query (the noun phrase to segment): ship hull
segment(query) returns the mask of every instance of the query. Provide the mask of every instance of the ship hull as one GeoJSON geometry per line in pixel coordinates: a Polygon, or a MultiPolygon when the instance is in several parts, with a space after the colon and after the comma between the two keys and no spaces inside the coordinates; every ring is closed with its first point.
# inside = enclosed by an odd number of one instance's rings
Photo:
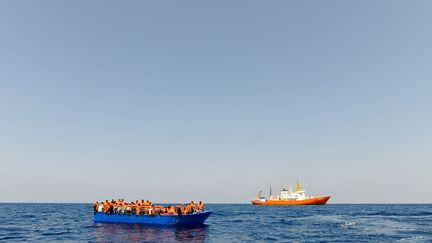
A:
{"type": "Polygon", "coordinates": [[[322,197],[316,197],[308,199],[300,200],[264,200],[266,201],[253,200],[252,203],[253,205],[274,206],[280,206],[301,205],[325,205],[330,198],[330,196],[324,196],[322,197]]]}
{"type": "Polygon", "coordinates": [[[115,214],[97,213],[94,214],[94,222],[99,223],[118,223],[141,224],[168,225],[175,226],[192,226],[203,225],[205,221],[211,213],[210,211],[199,212],[199,213],[183,215],[157,215],[155,216],[139,215],[115,214]]]}

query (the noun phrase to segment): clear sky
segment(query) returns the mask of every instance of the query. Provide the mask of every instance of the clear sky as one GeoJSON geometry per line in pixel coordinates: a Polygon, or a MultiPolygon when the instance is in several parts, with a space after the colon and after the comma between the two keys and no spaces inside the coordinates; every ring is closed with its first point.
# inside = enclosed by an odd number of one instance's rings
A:
{"type": "Polygon", "coordinates": [[[432,202],[432,13],[432,1],[137,1],[4,1],[0,2],[0,202],[89,202],[106,198],[143,198],[161,202],[173,202],[202,199],[207,202],[248,203],[261,188],[267,194],[269,181],[275,190],[293,185],[298,177],[311,195],[332,195],[332,203],[432,202]]]}

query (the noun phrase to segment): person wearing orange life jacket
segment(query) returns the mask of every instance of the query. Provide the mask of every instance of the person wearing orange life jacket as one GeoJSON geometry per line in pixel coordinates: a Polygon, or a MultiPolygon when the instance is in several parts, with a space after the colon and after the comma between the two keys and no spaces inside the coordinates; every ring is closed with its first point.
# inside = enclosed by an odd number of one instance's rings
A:
{"type": "Polygon", "coordinates": [[[190,204],[190,213],[195,213],[196,209],[195,211],[196,206],[194,202],[195,201],[191,201],[190,204]]]}
{"type": "Polygon", "coordinates": [[[141,205],[140,203],[136,203],[135,208],[135,213],[136,215],[140,215],[141,205]]]}
{"type": "Polygon", "coordinates": [[[167,214],[170,215],[174,215],[175,213],[175,208],[171,205],[169,205],[167,209],[167,214]]]}
{"type": "Polygon", "coordinates": [[[150,206],[149,206],[145,204],[144,203],[143,210],[143,214],[145,215],[149,215],[150,206]]]}
{"type": "Polygon", "coordinates": [[[188,205],[187,203],[185,210],[184,209],[185,214],[190,214],[194,212],[194,203],[192,200],[188,205]]]}
{"type": "Polygon", "coordinates": [[[142,202],[140,205],[140,215],[145,215],[145,206],[142,202]]]}
{"type": "Polygon", "coordinates": [[[182,208],[182,214],[185,215],[188,213],[188,209],[187,211],[188,205],[182,205],[181,210],[182,208]]]}
{"type": "Polygon", "coordinates": [[[197,210],[200,212],[204,211],[204,205],[202,201],[199,201],[197,206],[197,210]]]}
{"type": "Polygon", "coordinates": [[[108,212],[109,203],[108,200],[105,200],[103,204],[104,208],[103,206],[103,212],[106,213],[108,212]]]}
{"type": "Polygon", "coordinates": [[[119,199],[117,200],[105,200],[100,203],[96,201],[93,205],[94,212],[98,212],[110,214],[118,214],[141,215],[183,215],[195,213],[204,211],[204,205],[202,201],[195,203],[192,201],[185,205],[180,204],[176,206],[170,205],[166,207],[159,205],[153,205],[151,201],[147,200],[137,200],[133,201],[129,204],[123,201],[125,199],[119,199]]]}
{"type": "Polygon", "coordinates": [[[169,211],[170,205],[166,207],[162,207],[162,210],[161,215],[169,215],[169,211]]]}
{"type": "Polygon", "coordinates": [[[190,204],[187,204],[183,211],[184,214],[189,214],[191,210],[190,206],[191,208],[190,204]]]}
{"type": "Polygon", "coordinates": [[[175,215],[176,213],[176,208],[175,207],[171,205],[170,209],[170,213],[171,215],[175,215]]]}

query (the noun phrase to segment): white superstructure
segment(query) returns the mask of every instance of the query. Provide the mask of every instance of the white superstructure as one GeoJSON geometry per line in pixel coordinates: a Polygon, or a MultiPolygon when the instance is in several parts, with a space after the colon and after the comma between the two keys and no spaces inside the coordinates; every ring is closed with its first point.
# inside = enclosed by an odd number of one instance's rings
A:
{"type": "MultiPolygon", "coordinates": [[[[269,196],[271,197],[267,199],[271,200],[277,200],[275,201],[282,200],[304,200],[314,198],[306,195],[304,188],[303,190],[299,182],[297,180],[296,188],[297,189],[293,192],[291,188],[288,190],[284,188],[280,191],[280,196],[272,195],[269,196]]],[[[264,201],[266,200],[260,196],[260,193],[257,199],[264,201]]]]}

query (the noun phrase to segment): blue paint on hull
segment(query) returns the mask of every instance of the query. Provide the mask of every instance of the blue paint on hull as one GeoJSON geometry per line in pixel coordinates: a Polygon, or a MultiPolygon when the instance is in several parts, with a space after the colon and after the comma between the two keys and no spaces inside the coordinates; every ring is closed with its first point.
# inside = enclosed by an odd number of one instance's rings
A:
{"type": "Polygon", "coordinates": [[[94,222],[107,223],[118,223],[141,224],[169,225],[176,226],[192,226],[203,225],[205,221],[211,213],[210,211],[206,211],[198,213],[185,215],[159,215],[155,216],[139,215],[113,214],[95,213],[94,218],[94,222]]]}

